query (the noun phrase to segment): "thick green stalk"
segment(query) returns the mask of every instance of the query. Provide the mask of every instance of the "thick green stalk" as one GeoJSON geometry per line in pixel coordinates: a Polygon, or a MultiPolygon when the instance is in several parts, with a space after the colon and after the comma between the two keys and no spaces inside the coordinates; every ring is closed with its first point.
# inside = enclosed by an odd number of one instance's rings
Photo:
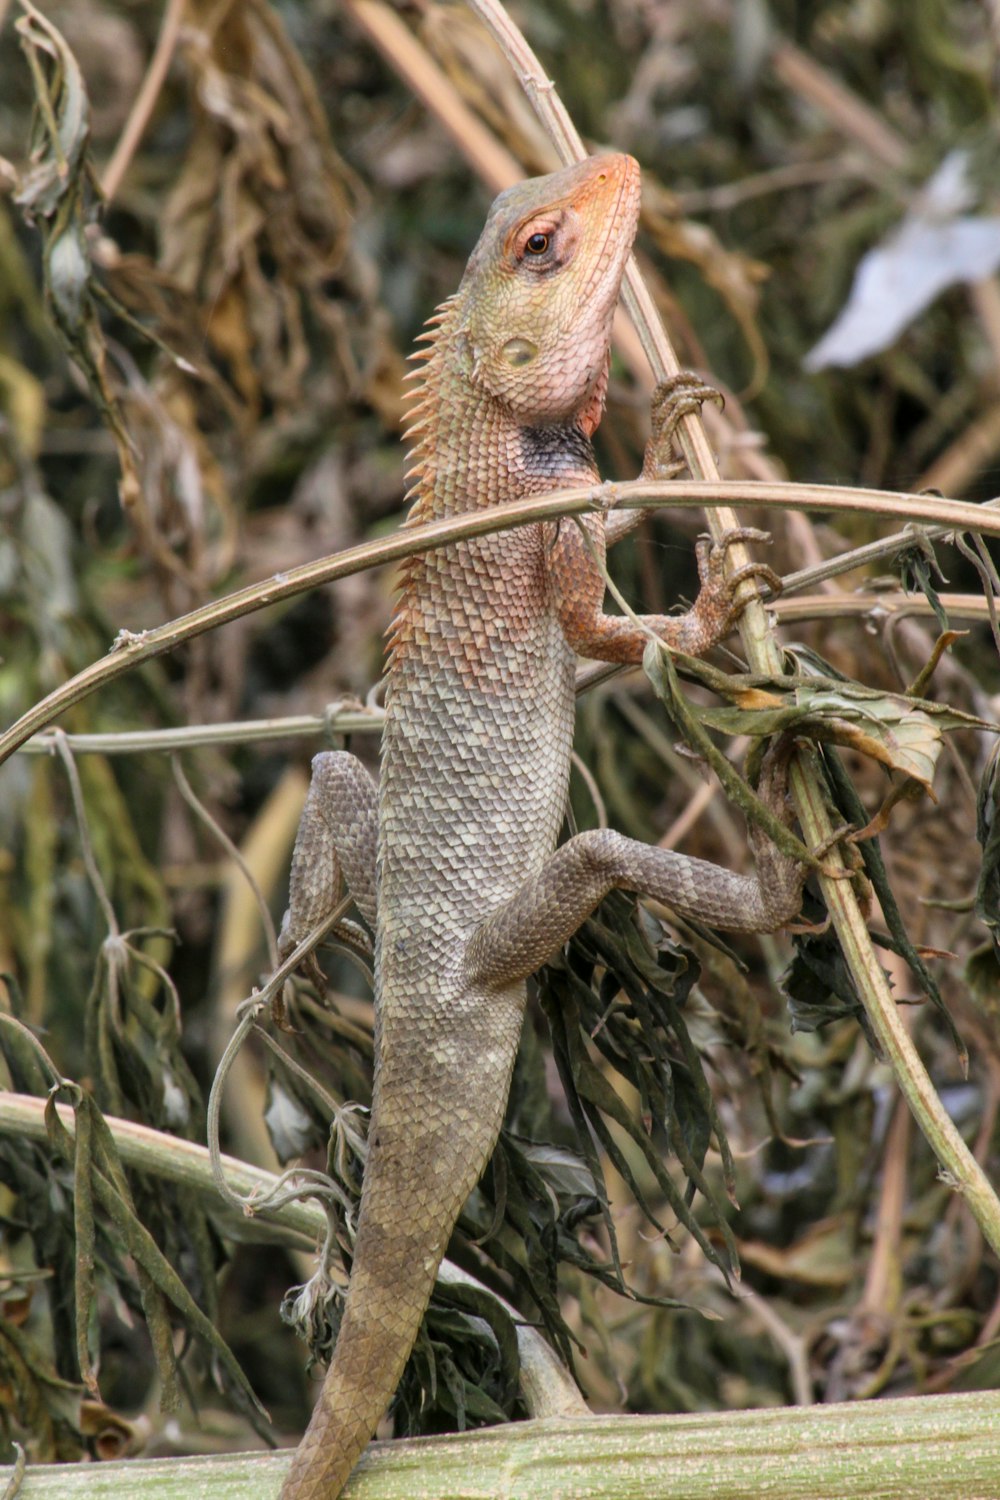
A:
{"type": "MultiPolygon", "coordinates": [[[[1000,1497],[1000,1393],[979,1392],[962,1395],[887,1400],[852,1404],[661,1417],[595,1417],[527,1422],[449,1437],[371,1445],[349,1482],[343,1500],[525,1500],[758,1500],[982,1500],[1000,1497]]],[[[274,1500],[290,1459],[288,1454],[241,1454],[29,1469],[18,1500],[228,1500],[274,1500]]],[[[0,1469],[0,1487],[12,1470],[0,1469]]]]}

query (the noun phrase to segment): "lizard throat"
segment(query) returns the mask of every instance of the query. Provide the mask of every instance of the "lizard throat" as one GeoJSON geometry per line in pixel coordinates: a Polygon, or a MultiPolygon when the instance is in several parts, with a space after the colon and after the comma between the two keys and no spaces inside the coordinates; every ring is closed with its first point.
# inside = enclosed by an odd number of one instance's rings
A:
{"type": "Polygon", "coordinates": [[[597,480],[599,476],[590,440],[578,426],[520,427],[518,431],[521,493],[529,494],[597,480]]]}

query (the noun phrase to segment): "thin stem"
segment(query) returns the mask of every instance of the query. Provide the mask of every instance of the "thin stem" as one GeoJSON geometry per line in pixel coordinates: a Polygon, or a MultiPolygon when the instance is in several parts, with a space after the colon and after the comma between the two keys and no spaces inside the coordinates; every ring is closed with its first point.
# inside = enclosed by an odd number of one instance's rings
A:
{"type": "MultiPolygon", "coordinates": [[[[384,709],[357,707],[347,709],[333,708],[322,715],[301,715],[255,720],[223,721],[158,729],[99,733],[65,734],[65,742],[74,753],[125,754],[175,751],[234,744],[246,744],[315,737],[326,733],[340,735],[381,732],[384,719],[384,709]]],[[[35,736],[21,747],[24,753],[50,754],[55,747],[55,732],[35,736]]]]}
{"type": "MultiPolygon", "coordinates": [[[[260,1012],[279,995],[284,984],[330,930],[339,922],[350,903],[345,897],[284,959],[275,969],[264,986],[246,999],[238,1009],[238,1023],[217,1067],[209,1095],[206,1113],[206,1129],[209,1153],[215,1183],[221,1195],[233,1204],[246,1210],[257,1205],[235,1200],[227,1185],[222,1164],[220,1121],[222,1102],[226,1081],[234,1060],[256,1024],[260,1012]]],[[[332,1192],[333,1183],[326,1179],[332,1192]]]]}
{"type": "MultiPolygon", "coordinates": [[[[854,548],[806,569],[783,576],[783,598],[805,587],[815,587],[822,582],[850,571],[886,561],[924,540],[931,542],[944,539],[953,534],[954,528],[943,526],[935,526],[915,528],[908,522],[902,530],[859,547],[854,548]]],[[[983,509],[997,509],[1000,513],[1000,500],[993,499],[982,502],[983,509]]]]}
{"type": "Polygon", "coordinates": [[[109,937],[116,940],[120,935],[117,919],[97,864],[90,838],[81,784],[73,756],[64,733],[57,730],[55,737],[56,751],[63,763],[71,793],[78,829],[82,859],[95,897],[103,913],[109,937]]]}
{"type": "MultiPolygon", "coordinates": [[[[979,505],[932,496],[834,486],[753,481],[660,481],[638,480],[611,485],[576,487],[413,527],[307,563],[237,591],[156,628],[136,634],[122,631],[110,652],[39,701],[0,737],[0,764],[34,734],[100,686],[113,681],[141,663],[173,649],[184,642],[252,612],[322,585],[421,552],[428,552],[461,539],[489,534],[506,528],[599,511],[611,505],[633,510],[666,506],[714,509],[732,502],[779,510],[808,509],[930,522],[950,530],[967,530],[1000,537],[1000,512],[979,505]]],[[[774,670],[774,659],[763,666],[753,661],[754,670],[774,670]]]]}
{"type": "Polygon", "coordinates": [[[451,81],[394,9],[378,0],[342,0],[343,6],[387,60],[393,69],[447,132],[474,171],[497,193],[518,181],[523,174],[521,164],[497,139],[462,99],[451,81]]]}
{"type": "Polygon", "coordinates": [[[274,970],[278,965],[277,936],[269,908],[257,881],[241,851],[196,795],[187,778],[179,759],[176,755],[172,757],[172,766],[175,782],[183,799],[240,871],[249,886],[256,903],[267,945],[270,965],[274,970]]]}
{"type": "MultiPolygon", "coordinates": [[[[338,710],[322,715],[298,715],[260,720],[230,721],[155,730],[68,734],[63,738],[74,755],[93,753],[111,755],[172,751],[230,744],[246,745],[293,739],[306,739],[328,734],[381,734],[385,709],[374,708],[338,710]]],[[[781,623],[856,618],[872,615],[897,618],[934,614],[924,595],[906,593],[897,588],[855,594],[796,594],[789,586],[778,600],[770,600],[767,607],[781,623]]],[[[988,601],[978,594],[942,593],[938,597],[951,619],[989,621],[988,601]]],[[[578,696],[615,677],[640,668],[606,663],[589,663],[577,669],[576,690],[578,696]]],[[[35,755],[51,754],[55,747],[57,730],[33,736],[19,747],[19,753],[35,755]]],[[[796,591],[838,572],[825,566],[788,575],[796,591]]],[[[870,548],[861,548],[833,562],[852,559],[870,548]]],[[[852,571],[859,564],[853,559],[841,571],[852,571]]]]}
{"type": "Polygon", "coordinates": [[[186,0],[168,0],[156,45],[145,78],[133,105],[114,152],[105,170],[101,184],[101,190],[105,200],[110,201],[115,197],[147,126],[167,73],[179,37],[186,0]]]}
{"type": "MultiPolygon", "coordinates": [[[[874,951],[855,893],[847,880],[835,877],[842,862],[835,848],[827,860],[832,874],[821,879],[823,893],[847,961],[874,1030],[891,1063],[898,1082],[924,1134],[956,1189],[964,1194],[988,1242],[1000,1255],[1000,1204],[984,1173],[948,1116],[899,1017],[898,1010],[874,951]]],[[[509,57],[538,116],[565,162],[577,161],[585,154],[581,140],[538,60],[498,0],[469,0],[509,57]]],[[[675,374],[680,366],[633,257],[628,264],[622,294],[658,379],[675,374]]],[[[718,503],[723,490],[708,435],[698,413],[685,415],[677,432],[690,470],[699,479],[710,481],[715,500],[707,518],[715,540],[738,523],[734,512],[718,503]]],[[[833,832],[813,758],[801,752],[790,766],[790,786],[805,840],[811,847],[825,846],[833,832]]],[[[751,670],[769,674],[781,673],[781,655],[758,590],[750,579],[744,586],[740,632],[751,670]]],[[[907,152],[904,142],[874,128],[882,122],[853,108],[849,117],[856,127],[862,122],[869,142],[891,165],[899,165],[907,152]]],[[[817,88],[828,81],[815,66],[810,72],[794,49],[783,47],[773,57],[777,67],[798,67],[799,81],[817,88]]],[[[731,548],[731,564],[736,569],[750,559],[743,546],[731,548]]],[[[827,87],[824,98],[832,110],[846,101],[827,87]]],[[[984,515],[978,509],[978,522],[969,529],[979,532],[984,515]]]]}

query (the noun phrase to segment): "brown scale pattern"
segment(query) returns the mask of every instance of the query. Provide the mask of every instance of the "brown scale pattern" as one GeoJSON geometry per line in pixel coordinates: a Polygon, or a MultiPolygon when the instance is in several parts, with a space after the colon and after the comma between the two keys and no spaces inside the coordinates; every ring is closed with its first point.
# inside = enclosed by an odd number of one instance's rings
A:
{"type": "MultiPolygon", "coordinates": [[[[565,808],[573,727],[575,650],[634,661],[646,642],[631,626],[602,615],[603,585],[575,525],[528,527],[438,550],[406,564],[389,641],[389,685],[378,803],[377,870],[362,881],[367,891],[376,883],[376,1075],[369,1150],[351,1281],[338,1342],[315,1412],[282,1491],[285,1500],[335,1500],[392,1395],[415,1337],[456,1217],[489,1158],[501,1123],[523,1016],[526,976],[552,953],[614,884],[649,890],[692,911],[706,888],[715,920],[731,926],[757,884],[708,866],[690,875],[691,864],[617,836],[583,835],[554,854],[565,808]]],[[[512,189],[496,201],[458,292],[438,310],[425,337],[410,423],[412,523],[598,478],[588,441],[603,407],[612,314],[638,215],[639,173],[631,157],[603,157],[512,189]],[[536,264],[527,245],[537,235],[547,246],[536,264]]],[[[733,616],[732,595],[719,576],[687,617],[649,620],[666,637],[699,651],[721,637],[733,616]]],[[[338,853],[342,867],[372,860],[370,822],[361,817],[365,849],[348,852],[325,811],[301,836],[303,870],[338,853]]],[[[754,918],[776,927],[797,909],[798,873],[776,906],[754,905],[754,918]]],[[[357,785],[332,777],[331,796],[357,799],[357,785]]],[[[599,548],[604,545],[602,521],[588,522],[599,548]]]]}

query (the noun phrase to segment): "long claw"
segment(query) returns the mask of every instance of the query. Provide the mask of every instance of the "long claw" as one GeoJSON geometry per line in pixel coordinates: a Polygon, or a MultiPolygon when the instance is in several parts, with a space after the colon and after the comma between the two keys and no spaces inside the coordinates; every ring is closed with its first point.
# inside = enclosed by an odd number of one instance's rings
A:
{"type": "Polygon", "coordinates": [[[742,567],[729,576],[729,580],[734,589],[746,578],[755,578],[768,586],[774,596],[780,595],[783,589],[783,581],[774,569],[763,563],[752,562],[742,567]]]}
{"type": "Polygon", "coordinates": [[[671,449],[678,426],[687,415],[698,413],[705,402],[710,400],[721,407],[725,404],[723,394],[692,371],[683,371],[658,384],[653,394],[651,405],[651,435],[647,448],[642,474],[648,478],[665,478],[674,466],[671,457],[671,449]]]}
{"type": "Polygon", "coordinates": [[[759,578],[776,594],[780,593],[783,586],[779,575],[766,564],[752,561],[727,576],[725,569],[726,556],[729,549],[737,543],[750,542],[769,544],[772,539],[769,533],[750,527],[738,527],[727,531],[716,543],[706,536],[699,537],[696,546],[696,558],[700,583],[703,589],[707,587],[714,593],[725,589],[731,600],[744,578],[759,578]]]}

